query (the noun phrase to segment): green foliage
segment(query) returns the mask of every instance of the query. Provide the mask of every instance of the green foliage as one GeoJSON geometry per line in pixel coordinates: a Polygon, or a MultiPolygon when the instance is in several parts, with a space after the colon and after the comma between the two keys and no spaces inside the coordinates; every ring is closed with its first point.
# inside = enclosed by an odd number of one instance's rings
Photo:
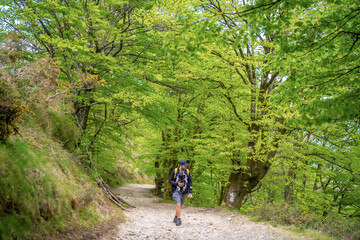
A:
{"type": "MultiPolygon", "coordinates": [[[[216,185],[214,184],[210,184],[205,181],[200,181],[196,180],[198,181],[194,181],[193,188],[194,189],[193,194],[193,198],[189,199],[188,201],[191,205],[196,206],[198,206],[210,208],[218,206],[218,202],[220,189],[218,189],[212,185],[216,185]]],[[[204,179],[207,180],[209,179],[204,179]]]]}
{"type": "Polygon", "coordinates": [[[107,146],[94,156],[94,161],[96,165],[100,175],[102,178],[109,186],[114,187],[126,184],[124,183],[135,182],[141,180],[143,180],[139,175],[135,169],[131,166],[132,162],[127,156],[124,156],[122,149],[122,145],[114,143],[112,140],[107,141],[107,146]]]}
{"type": "Polygon", "coordinates": [[[360,89],[357,70],[360,66],[358,55],[360,50],[359,42],[357,37],[359,33],[359,18],[354,16],[359,15],[359,1],[344,1],[340,2],[326,1],[322,4],[315,1],[309,1],[312,5],[311,11],[308,7],[302,9],[301,17],[294,15],[298,12],[295,9],[292,20],[288,27],[287,41],[283,41],[281,50],[288,60],[285,68],[289,77],[279,89],[281,93],[281,102],[289,104],[289,100],[298,109],[303,121],[309,124],[321,124],[335,120],[333,119],[348,120],[358,119],[359,114],[354,106],[359,105],[358,93],[360,89]]]}

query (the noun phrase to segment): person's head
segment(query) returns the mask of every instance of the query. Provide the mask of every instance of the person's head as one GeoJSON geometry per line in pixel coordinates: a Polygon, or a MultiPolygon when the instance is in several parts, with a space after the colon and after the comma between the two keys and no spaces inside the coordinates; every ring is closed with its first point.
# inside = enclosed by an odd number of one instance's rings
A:
{"type": "Polygon", "coordinates": [[[185,160],[181,160],[179,163],[180,167],[180,169],[184,170],[187,169],[188,164],[189,165],[185,160]]]}

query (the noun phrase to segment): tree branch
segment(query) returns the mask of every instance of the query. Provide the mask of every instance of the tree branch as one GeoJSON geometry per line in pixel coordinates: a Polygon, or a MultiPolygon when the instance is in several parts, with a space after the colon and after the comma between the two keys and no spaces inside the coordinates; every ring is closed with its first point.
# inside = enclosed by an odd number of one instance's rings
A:
{"type": "Polygon", "coordinates": [[[67,89],[62,92],[58,92],[54,95],[50,96],[45,100],[48,101],[52,98],[57,97],[57,96],[65,93],[71,88],[69,88],[67,89]]]}
{"type": "Polygon", "coordinates": [[[347,167],[342,166],[334,161],[337,160],[333,157],[329,156],[327,157],[330,157],[333,161],[330,160],[325,157],[326,156],[321,155],[321,153],[307,153],[303,155],[308,156],[315,156],[320,158],[324,160],[341,168],[350,172],[351,173],[353,173],[353,170],[347,167]]]}

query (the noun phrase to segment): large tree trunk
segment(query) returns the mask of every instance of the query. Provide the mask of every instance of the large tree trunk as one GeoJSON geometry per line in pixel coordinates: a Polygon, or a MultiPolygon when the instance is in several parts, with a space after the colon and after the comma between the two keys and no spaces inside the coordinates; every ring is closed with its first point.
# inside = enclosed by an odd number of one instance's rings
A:
{"type": "MultiPolygon", "coordinates": [[[[275,156],[275,152],[270,152],[267,156],[268,161],[262,161],[256,158],[260,157],[255,155],[251,152],[247,155],[246,164],[246,169],[243,168],[235,172],[230,173],[228,190],[225,198],[225,202],[227,205],[231,205],[239,209],[242,205],[245,198],[257,186],[267,173],[271,165],[269,160],[275,156]]],[[[249,146],[254,144],[250,143],[249,142],[249,146]]]]}
{"type": "Polygon", "coordinates": [[[77,124],[79,129],[81,130],[85,130],[87,127],[88,117],[90,110],[91,106],[89,105],[85,105],[85,103],[81,102],[77,102],[75,105],[75,115],[77,119],[77,124]]]}
{"type": "Polygon", "coordinates": [[[82,131],[86,129],[87,128],[88,118],[92,104],[94,101],[90,95],[90,93],[94,90],[92,86],[87,84],[84,84],[80,90],[76,89],[74,89],[74,95],[76,96],[73,102],[74,102],[75,114],[77,120],[77,124],[78,128],[82,131]],[[80,97],[88,99],[88,101],[86,102],[82,100],[79,100],[80,97]]]}

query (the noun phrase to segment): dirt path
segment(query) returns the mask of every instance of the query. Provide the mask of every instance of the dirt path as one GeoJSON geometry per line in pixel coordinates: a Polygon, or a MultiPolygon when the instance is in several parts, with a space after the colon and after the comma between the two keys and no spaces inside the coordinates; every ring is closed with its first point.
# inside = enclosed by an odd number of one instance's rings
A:
{"type": "Polygon", "coordinates": [[[261,239],[301,239],[294,236],[290,233],[267,224],[251,222],[247,217],[219,208],[210,209],[184,206],[182,213],[182,220],[183,224],[177,227],[173,222],[173,218],[175,214],[175,205],[161,202],[159,199],[151,195],[148,191],[154,186],[148,185],[136,185],[134,184],[114,189],[114,193],[119,194],[123,199],[137,207],[134,209],[129,209],[125,214],[128,220],[119,227],[119,231],[115,239],[170,239],[172,240],[179,239],[183,240],[188,239],[227,239],[244,239],[248,240],[261,239]]]}

